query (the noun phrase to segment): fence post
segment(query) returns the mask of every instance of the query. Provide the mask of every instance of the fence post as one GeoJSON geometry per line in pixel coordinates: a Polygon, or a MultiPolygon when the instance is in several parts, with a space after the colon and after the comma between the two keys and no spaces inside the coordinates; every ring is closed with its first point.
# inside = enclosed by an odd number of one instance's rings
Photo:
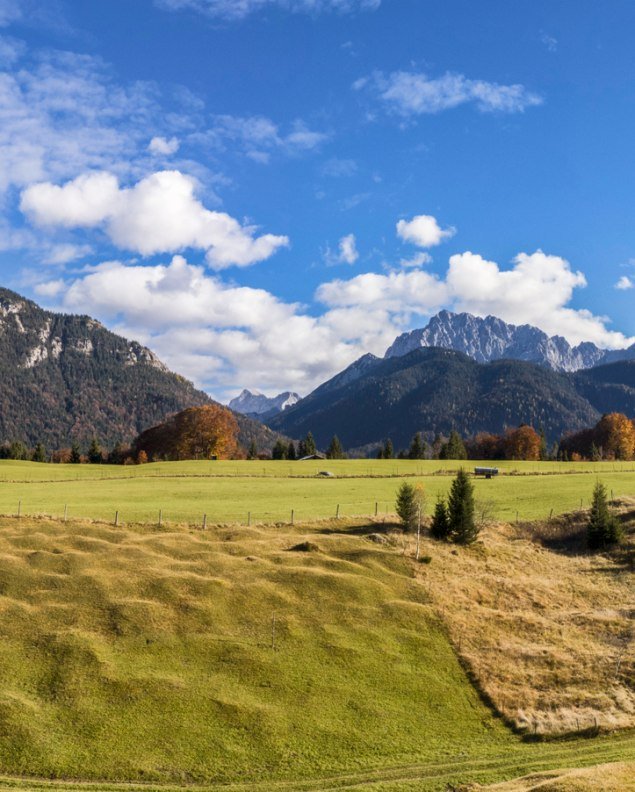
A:
{"type": "Polygon", "coordinates": [[[207,514],[204,514],[203,516],[203,520],[202,529],[205,530],[207,529],[207,514]]]}
{"type": "Polygon", "coordinates": [[[18,511],[17,515],[18,519],[21,518],[21,507],[22,501],[20,500],[18,504],[18,511]]]}
{"type": "Polygon", "coordinates": [[[378,513],[378,502],[375,502],[375,517],[377,517],[378,513]]]}
{"type": "Polygon", "coordinates": [[[67,522],[68,510],[68,506],[69,505],[65,504],[64,509],[64,516],[63,520],[65,524],[67,522]]]}
{"type": "Polygon", "coordinates": [[[159,510],[159,514],[158,527],[161,528],[162,526],[162,510],[159,510]]]}
{"type": "Polygon", "coordinates": [[[247,526],[249,527],[251,524],[251,512],[248,512],[247,526]]]}
{"type": "Polygon", "coordinates": [[[114,523],[115,527],[118,527],[119,523],[119,511],[116,511],[115,517],[115,521],[114,523]]]}
{"type": "Polygon", "coordinates": [[[292,508],[291,513],[291,525],[294,525],[294,511],[292,508]]]}
{"type": "Polygon", "coordinates": [[[339,512],[340,508],[339,504],[337,504],[336,511],[336,519],[339,519],[339,512]]]}

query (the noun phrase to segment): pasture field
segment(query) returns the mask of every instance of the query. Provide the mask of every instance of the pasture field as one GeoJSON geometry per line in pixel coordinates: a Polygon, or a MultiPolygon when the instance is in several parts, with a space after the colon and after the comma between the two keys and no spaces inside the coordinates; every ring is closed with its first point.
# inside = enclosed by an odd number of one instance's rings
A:
{"type": "MultiPolygon", "coordinates": [[[[472,461],[331,460],[319,462],[178,462],[128,466],[61,465],[0,461],[0,514],[17,514],[62,516],[67,505],[69,517],[113,521],[116,510],[124,523],[156,523],[161,510],[164,522],[200,524],[205,513],[209,524],[290,522],[292,509],[295,521],[330,518],[340,516],[392,515],[399,479],[408,475],[410,482],[423,486],[430,511],[437,496],[446,494],[451,482],[451,474],[462,465],[470,469],[479,464],[472,461]],[[332,478],[318,477],[320,470],[334,473],[332,478]]],[[[494,480],[476,479],[477,498],[490,517],[505,520],[535,520],[588,506],[595,479],[599,477],[615,497],[635,495],[635,463],[576,463],[496,462],[502,474],[494,480]]]]}
{"type": "MultiPolygon", "coordinates": [[[[500,577],[514,613],[513,589],[518,576],[520,599],[529,599],[520,568],[534,552],[531,540],[491,527],[476,546],[458,550],[424,539],[428,564],[415,564],[410,548],[381,521],[333,520],[290,526],[221,527],[208,532],[185,526],[110,526],[100,523],[0,517],[0,779],[0,789],[102,791],[175,790],[182,787],[247,792],[373,789],[382,792],[447,789],[450,783],[492,783],[559,768],[584,768],[602,763],[635,762],[635,732],[629,731],[533,743],[512,732],[472,685],[460,658],[465,646],[471,651],[483,626],[484,601],[474,609],[461,607],[466,645],[457,648],[454,621],[443,609],[449,579],[472,576],[465,584],[485,588],[500,577]]],[[[584,595],[589,609],[605,609],[606,587],[621,570],[607,570],[608,562],[585,568],[584,595]]],[[[568,558],[543,550],[531,562],[558,582],[581,571],[568,558]]],[[[546,636],[552,638],[560,625],[540,603],[546,636]]],[[[498,664],[499,652],[491,652],[477,671],[484,677],[498,664]]],[[[563,635],[559,662],[566,661],[568,634],[563,635]]],[[[543,689],[540,706],[551,707],[543,689]]],[[[551,668],[556,680],[563,668],[551,668]]],[[[515,690],[521,708],[523,691],[515,690]]]]}

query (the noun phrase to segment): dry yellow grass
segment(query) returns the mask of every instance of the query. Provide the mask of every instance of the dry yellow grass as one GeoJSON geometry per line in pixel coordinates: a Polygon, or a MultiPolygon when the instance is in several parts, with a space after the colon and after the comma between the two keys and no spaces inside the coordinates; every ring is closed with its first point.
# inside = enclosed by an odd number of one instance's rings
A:
{"type": "Polygon", "coordinates": [[[542,773],[533,774],[516,780],[482,788],[495,792],[553,792],[596,792],[600,789],[604,792],[627,792],[635,789],[635,763],[623,763],[606,764],[584,769],[553,771],[542,773]]]}
{"type": "MultiPolygon", "coordinates": [[[[426,541],[423,551],[433,557],[431,565],[418,565],[417,576],[429,594],[446,624],[453,644],[486,699],[517,729],[537,736],[631,727],[635,725],[635,583],[632,566],[633,516],[627,524],[627,551],[612,555],[591,555],[553,550],[530,538],[531,527],[519,528],[501,524],[488,527],[474,547],[455,549],[448,544],[426,541]]],[[[633,509],[633,503],[622,504],[623,514],[633,509]]]]}

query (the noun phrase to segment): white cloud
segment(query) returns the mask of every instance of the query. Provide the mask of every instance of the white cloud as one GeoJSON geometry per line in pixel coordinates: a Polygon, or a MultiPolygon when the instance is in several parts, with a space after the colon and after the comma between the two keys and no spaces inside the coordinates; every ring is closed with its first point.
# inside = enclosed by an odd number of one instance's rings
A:
{"type": "Polygon", "coordinates": [[[0,0],[0,27],[5,27],[20,19],[22,16],[22,9],[19,0],[0,0]]]}
{"type": "Polygon", "coordinates": [[[447,73],[437,78],[431,78],[423,73],[397,71],[386,75],[380,72],[374,73],[371,77],[358,80],[352,85],[355,90],[368,89],[380,99],[388,108],[402,116],[411,116],[425,114],[434,114],[466,104],[475,104],[479,111],[486,112],[517,113],[542,103],[542,98],[519,84],[506,85],[480,80],[469,79],[461,74],[447,73]]]}
{"type": "Polygon", "coordinates": [[[146,177],[130,188],[121,188],[114,174],[105,172],[85,174],[60,187],[50,183],[35,184],[22,193],[21,209],[36,225],[62,228],[101,227],[118,248],[137,252],[145,256],[166,252],[175,252],[190,248],[205,250],[208,264],[216,270],[231,266],[247,266],[270,257],[276,250],[289,244],[288,237],[267,234],[257,237],[255,226],[243,226],[228,214],[209,210],[195,197],[196,182],[178,171],[162,171],[146,177]]]}
{"type": "Polygon", "coordinates": [[[354,308],[365,307],[370,310],[382,310],[390,313],[394,323],[421,324],[421,317],[427,317],[444,306],[482,316],[491,314],[511,323],[535,325],[551,335],[563,335],[573,344],[588,340],[607,348],[618,348],[630,345],[635,341],[607,328],[607,318],[596,316],[586,310],[577,310],[569,307],[575,289],[587,285],[583,273],[573,271],[565,259],[538,251],[530,255],[522,253],[515,258],[511,269],[503,270],[496,263],[469,252],[452,256],[445,280],[421,270],[394,272],[384,274],[367,273],[348,280],[337,280],[321,285],[317,292],[317,298],[331,308],[354,308]]]}
{"type": "Polygon", "coordinates": [[[154,0],[157,6],[171,11],[193,10],[213,18],[232,20],[242,19],[255,12],[269,8],[279,8],[293,12],[316,13],[327,11],[333,11],[345,13],[363,10],[374,10],[380,6],[381,0],[154,0]]]}
{"type": "Polygon", "coordinates": [[[423,248],[427,248],[439,245],[443,241],[452,237],[456,233],[456,229],[452,227],[445,229],[441,229],[435,217],[428,215],[419,215],[408,221],[402,219],[396,225],[397,234],[403,241],[411,243],[423,248]]]}
{"type": "Polygon", "coordinates": [[[52,306],[71,312],[89,313],[128,337],[147,343],[175,370],[193,379],[219,397],[244,385],[277,392],[284,387],[305,393],[370,349],[381,355],[399,330],[384,312],[358,308],[328,311],[317,317],[310,316],[296,304],[284,302],[265,290],[231,285],[176,256],[170,264],[152,266],[128,265],[118,262],[103,263],[63,285],[57,280],[41,283],[36,289],[37,294],[50,297],[52,306]]]}
{"type": "Polygon", "coordinates": [[[402,268],[418,268],[431,263],[433,259],[429,253],[425,252],[420,252],[407,259],[401,259],[399,263],[402,268]]]}
{"type": "Polygon", "coordinates": [[[175,137],[168,138],[157,136],[152,138],[148,146],[148,150],[151,154],[161,156],[169,156],[176,153],[178,150],[180,145],[179,140],[175,137]]]}
{"type": "Polygon", "coordinates": [[[342,238],[339,243],[339,257],[341,262],[351,265],[355,263],[358,260],[359,256],[356,245],[356,238],[354,234],[349,234],[342,238]]]}
{"type": "MultiPolygon", "coordinates": [[[[138,162],[139,154],[147,144],[147,129],[155,125],[160,116],[153,87],[147,84],[137,83],[123,88],[114,84],[104,64],[98,59],[66,52],[46,52],[28,56],[10,71],[0,72],[0,192],[12,186],[22,187],[40,180],[69,178],[85,170],[106,168],[121,174],[130,173],[138,162]]],[[[12,58],[19,58],[24,50],[13,47],[12,58]]]]}
{"type": "Polygon", "coordinates": [[[615,288],[619,290],[629,290],[635,288],[635,283],[630,277],[626,276],[622,276],[615,285],[615,288]]]}
{"type": "Polygon", "coordinates": [[[192,133],[189,138],[191,142],[224,151],[229,143],[235,148],[239,149],[256,161],[267,163],[272,152],[278,151],[288,155],[296,155],[316,149],[329,138],[327,134],[310,129],[303,120],[296,119],[285,132],[272,119],[262,116],[247,116],[217,115],[212,117],[211,126],[206,130],[192,133]]]}
{"type": "Polygon", "coordinates": [[[513,323],[531,323],[551,334],[565,335],[573,344],[586,339],[608,347],[624,347],[635,341],[607,329],[605,319],[568,307],[575,289],[585,286],[584,275],[574,271],[564,259],[539,252],[518,255],[508,270],[469,252],[452,257],[445,278],[417,269],[382,274],[368,273],[323,283],[315,295],[325,308],[313,317],[300,305],[283,301],[267,291],[230,284],[177,256],[170,263],[152,266],[114,262],[103,263],[66,282],[57,279],[39,283],[35,293],[50,299],[52,307],[94,315],[116,331],[149,345],[175,370],[186,375],[220,399],[245,386],[276,393],[287,388],[306,393],[368,351],[381,355],[399,333],[414,326],[422,326],[430,315],[445,307],[485,316],[491,313],[513,323]]]}

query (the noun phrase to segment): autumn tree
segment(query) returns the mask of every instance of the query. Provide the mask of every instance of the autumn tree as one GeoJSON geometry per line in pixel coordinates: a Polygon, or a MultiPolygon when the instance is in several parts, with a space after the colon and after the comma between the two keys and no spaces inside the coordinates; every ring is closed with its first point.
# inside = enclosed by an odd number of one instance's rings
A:
{"type": "Polygon", "coordinates": [[[594,439],[596,444],[603,448],[605,456],[612,457],[618,460],[632,460],[635,456],[635,427],[633,423],[626,415],[619,413],[611,413],[603,416],[594,431],[594,439]]]}
{"type": "Polygon", "coordinates": [[[216,404],[187,409],[177,414],[164,423],[145,431],[135,440],[134,447],[135,455],[144,450],[148,456],[174,460],[189,459],[230,459],[238,450],[237,438],[238,426],[235,416],[229,409],[216,404]]]}
{"type": "Polygon", "coordinates": [[[525,424],[515,429],[511,429],[507,431],[504,442],[505,458],[513,460],[517,460],[538,461],[541,457],[541,453],[542,443],[540,435],[531,427],[525,424]]]}

